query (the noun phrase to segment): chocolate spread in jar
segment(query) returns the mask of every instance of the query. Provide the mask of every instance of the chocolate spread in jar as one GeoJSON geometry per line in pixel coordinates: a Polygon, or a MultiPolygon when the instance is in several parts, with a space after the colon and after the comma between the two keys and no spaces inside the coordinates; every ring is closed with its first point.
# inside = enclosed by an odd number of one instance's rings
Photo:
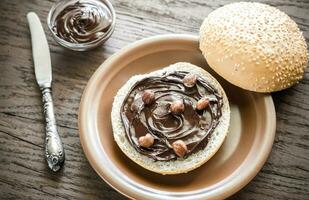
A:
{"type": "Polygon", "coordinates": [[[221,110],[223,102],[222,97],[215,89],[204,80],[198,77],[195,86],[190,88],[184,86],[183,79],[188,73],[179,71],[171,73],[158,77],[151,77],[145,78],[133,85],[125,99],[121,107],[121,116],[123,124],[125,128],[126,136],[133,147],[142,154],[152,158],[156,161],[167,161],[177,159],[177,156],[173,150],[172,143],[177,140],[181,140],[185,142],[187,149],[186,157],[193,153],[205,148],[214,130],[218,124],[221,116],[221,110]],[[185,107],[184,112],[179,115],[175,115],[171,113],[170,108],[171,103],[177,100],[182,100],[185,107]],[[150,133],[155,139],[153,145],[148,148],[141,147],[138,142],[138,138],[147,134],[150,133]],[[144,90],[152,90],[155,94],[155,102],[149,105],[144,104],[141,97],[144,90]],[[209,105],[205,110],[197,111],[195,106],[198,100],[206,96],[209,100],[209,105]]]}
{"type": "Polygon", "coordinates": [[[108,7],[102,2],[98,0],[81,0],[77,1],[73,1],[74,3],[67,5],[56,17],[53,25],[52,30],[58,37],[68,42],[73,43],[87,43],[98,40],[103,37],[112,25],[112,15],[108,7]]]}

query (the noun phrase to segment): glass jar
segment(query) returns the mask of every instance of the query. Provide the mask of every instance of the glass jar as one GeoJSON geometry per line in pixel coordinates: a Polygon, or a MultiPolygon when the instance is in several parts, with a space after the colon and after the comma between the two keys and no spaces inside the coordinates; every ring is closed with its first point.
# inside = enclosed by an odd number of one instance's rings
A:
{"type": "Polygon", "coordinates": [[[48,15],[47,22],[50,30],[55,40],[62,46],[72,50],[79,51],[85,51],[97,47],[106,41],[112,34],[114,30],[115,26],[116,16],[115,11],[111,3],[107,0],[62,0],[55,4],[51,9],[48,15]]]}

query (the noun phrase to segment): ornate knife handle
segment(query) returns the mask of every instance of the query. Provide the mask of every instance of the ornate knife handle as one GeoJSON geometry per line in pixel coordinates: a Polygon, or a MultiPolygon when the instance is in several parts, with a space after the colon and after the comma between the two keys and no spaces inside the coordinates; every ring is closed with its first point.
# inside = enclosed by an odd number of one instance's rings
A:
{"type": "Polygon", "coordinates": [[[58,134],[54,112],[52,97],[51,92],[51,88],[41,88],[42,94],[42,98],[43,102],[44,110],[46,125],[45,149],[45,155],[48,165],[51,170],[55,172],[62,168],[62,164],[63,166],[65,156],[61,140],[58,134]]]}

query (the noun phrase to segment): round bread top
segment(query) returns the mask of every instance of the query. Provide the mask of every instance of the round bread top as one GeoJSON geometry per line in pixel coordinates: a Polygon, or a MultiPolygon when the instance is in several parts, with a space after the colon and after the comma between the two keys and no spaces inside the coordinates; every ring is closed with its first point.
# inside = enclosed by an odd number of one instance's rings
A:
{"type": "Polygon", "coordinates": [[[166,161],[175,160],[178,158],[184,158],[200,150],[204,149],[219,122],[221,115],[221,109],[223,102],[223,98],[216,89],[196,74],[183,71],[175,71],[177,72],[165,73],[160,76],[155,76],[147,77],[135,83],[125,98],[121,108],[121,116],[127,138],[131,144],[138,152],[151,158],[156,161],[166,161]]]}
{"type": "Polygon", "coordinates": [[[296,23],[287,15],[274,7],[259,3],[239,2],[241,3],[233,3],[222,7],[210,13],[203,23],[200,29],[200,48],[208,63],[218,74],[233,84],[248,90],[260,92],[269,92],[278,91],[287,88],[296,83],[301,79],[308,62],[307,51],[307,46],[304,38],[296,23]]]}

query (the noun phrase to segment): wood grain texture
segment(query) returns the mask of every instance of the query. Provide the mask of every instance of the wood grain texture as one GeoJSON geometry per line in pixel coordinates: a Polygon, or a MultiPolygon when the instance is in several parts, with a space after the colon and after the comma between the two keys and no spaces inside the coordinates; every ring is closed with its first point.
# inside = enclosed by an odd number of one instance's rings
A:
{"type": "MultiPolygon", "coordinates": [[[[90,166],[84,155],[80,144],[77,126],[77,117],[80,98],[87,81],[100,64],[111,55],[123,47],[135,41],[149,36],[168,33],[183,33],[196,34],[203,19],[213,10],[232,1],[226,0],[215,1],[193,0],[119,0],[112,1],[117,13],[117,24],[114,34],[103,46],[91,51],[82,53],[69,51],[56,44],[47,29],[46,20],[48,12],[54,1],[32,0],[0,0],[0,7],[0,115],[0,199],[126,199],[102,181],[90,166]],[[26,13],[33,10],[40,16],[50,45],[53,68],[53,93],[58,129],[62,138],[66,152],[66,163],[63,171],[59,174],[53,174],[48,171],[43,157],[44,127],[41,102],[41,95],[35,80],[34,74],[29,30],[26,21],[26,13]]],[[[307,69],[303,80],[297,85],[287,90],[273,94],[277,115],[277,132],[275,142],[269,159],[259,174],[242,190],[229,199],[309,199],[309,69],[307,69]]],[[[296,21],[303,32],[307,42],[309,42],[309,1],[305,0],[292,1],[284,0],[263,0],[262,2],[270,4],[284,11],[296,21]]]]}

